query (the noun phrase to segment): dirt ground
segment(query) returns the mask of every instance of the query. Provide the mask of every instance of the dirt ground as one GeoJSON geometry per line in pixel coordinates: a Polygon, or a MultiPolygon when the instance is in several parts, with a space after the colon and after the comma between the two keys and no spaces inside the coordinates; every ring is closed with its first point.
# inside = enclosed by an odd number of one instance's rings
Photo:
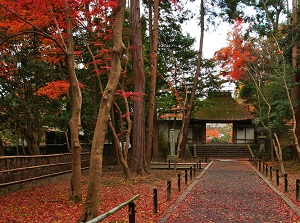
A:
{"type": "MultiPolygon", "coordinates": [[[[104,166],[100,191],[100,197],[99,214],[103,214],[118,205],[138,194],[140,195],[136,200],[136,222],[147,223],[155,222],[182,193],[193,181],[188,173],[188,184],[185,186],[185,170],[176,171],[165,169],[153,169],[149,175],[139,176],[132,176],[130,181],[124,182],[123,172],[120,167],[110,166],[104,166]],[[153,191],[156,188],[158,192],[158,213],[153,213],[153,191]],[[167,181],[171,181],[171,199],[167,200],[167,181]],[[181,191],[178,190],[178,174],[180,174],[180,180],[181,191]]],[[[0,203],[0,222],[6,223],[15,222],[49,222],[53,223],[64,222],[76,222],[81,215],[84,203],[75,204],[69,201],[70,191],[70,176],[66,177],[57,181],[42,185],[37,185],[5,195],[1,196],[0,203]]],[[[285,194],[300,208],[300,202],[296,202],[295,195],[296,188],[295,185],[296,179],[300,179],[300,163],[291,162],[285,162],[286,173],[288,174],[288,193],[285,194]]],[[[107,218],[104,222],[128,222],[128,208],[124,208],[107,218]]],[[[88,174],[84,172],[82,180],[83,184],[82,192],[84,201],[86,195],[88,178],[88,174]]],[[[280,178],[280,186],[276,186],[275,170],[271,183],[280,190],[284,192],[284,184],[283,177],[280,178]]],[[[268,164],[276,168],[277,164],[269,162],[268,164]]],[[[196,174],[201,172],[197,169],[196,174]]],[[[206,164],[202,164],[203,169],[206,164]]]]}
{"type": "MultiPolygon", "coordinates": [[[[136,222],[147,223],[156,222],[160,215],[174,202],[193,180],[189,174],[187,185],[185,185],[184,175],[186,171],[182,170],[176,171],[165,169],[153,169],[150,174],[142,176],[132,176],[130,180],[126,182],[124,181],[123,172],[120,167],[112,166],[104,166],[101,182],[100,193],[99,215],[106,212],[137,195],[140,196],[135,200],[136,208],[136,215],[135,213],[136,222]],[[158,192],[158,212],[153,214],[153,191],[156,188],[158,192]],[[167,181],[171,181],[171,200],[167,196],[167,181]],[[178,174],[181,174],[180,179],[181,191],[178,190],[178,174]]],[[[70,191],[70,176],[66,175],[63,179],[62,177],[57,181],[49,183],[39,184],[1,196],[0,203],[0,222],[4,223],[19,222],[17,223],[38,222],[49,222],[53,223],[64,222],[77,222],[82,212],[87,191],[88,175],[87,171],[84,171],[82,179],[82,186],[83,203],[74,203],[69,201],[70,191]]],[[[128,222],[128,207],[126,207],[107,218],[102,222],[128,222]]],[[[195,174],[200,172],[199,168],[195,174]]]]}

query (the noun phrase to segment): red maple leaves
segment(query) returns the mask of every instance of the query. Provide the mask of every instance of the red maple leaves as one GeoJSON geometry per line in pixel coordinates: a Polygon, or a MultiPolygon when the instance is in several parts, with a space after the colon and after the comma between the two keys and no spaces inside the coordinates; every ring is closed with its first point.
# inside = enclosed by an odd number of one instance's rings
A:
{"type": "MultiPolygon", "coordinates": [[[[60,97],[60,96],[64,94],[68,91],[70,84],[69,82],[63,80],[60,80],[52,82],[45,86],[39,89],[36,93],[36,94],[40,96],[44,96],[48,97],[52,99],[56,99],[60,97]]],[[[85,86],[83,84],[79,84],[79,85],[81,88],[85,86]]]]}
{"type": "Polygon", "coordinates": [[[137,92],[126,91],[120,90],[118,90],[114,93],[117,95],[118,95],[123,98],[127,98],[134,101],[138,100],[142,100],[142,99],[144,95],[143,93],[137,92]]]}
{"type": "Polygon", "coordinates": [[[230,35],[229,46],[222,48],[218,51],[216,51],[213,60],[219,63],[221,67],[221,75],[230,77],[237,80],[243,77],[246,73],[249,68],[249,64],[257,60],[258,59],[254,56],[253,49],[251,42],[246,42],[243,36],[243,23],[241,19],[236,19],[235,24],[233,31],[230,35]]]}

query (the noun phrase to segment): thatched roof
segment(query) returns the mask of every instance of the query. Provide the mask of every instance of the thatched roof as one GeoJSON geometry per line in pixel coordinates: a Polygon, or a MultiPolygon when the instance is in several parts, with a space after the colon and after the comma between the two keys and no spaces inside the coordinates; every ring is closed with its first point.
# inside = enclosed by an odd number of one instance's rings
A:
{"type": "Polygon", "coordinates": [[[192,115],[192,119],[197,120],[203,120],[212,122],[215,121],[221,122],[232,121],[241,121],[252,120],[252,116],[248,110],[231,97],[231,92],[214,92],[208,96],[208,98],[202,101],[199,106],[195,108],[192,115]]]}

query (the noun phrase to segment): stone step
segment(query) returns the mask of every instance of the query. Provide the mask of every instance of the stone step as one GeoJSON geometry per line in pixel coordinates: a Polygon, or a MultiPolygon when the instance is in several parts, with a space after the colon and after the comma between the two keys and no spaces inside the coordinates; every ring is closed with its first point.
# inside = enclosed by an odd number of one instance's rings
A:
{"type": "Polygon", "coordinates": [[[219,145],[217,146],[208,146],[196,147],[196,152],[197,156],[202,157],[208,156],[211,158],[247,158],[251,155],[247,147],[242,147],[232,146],[234,147],[224,146],[219,145]]]}

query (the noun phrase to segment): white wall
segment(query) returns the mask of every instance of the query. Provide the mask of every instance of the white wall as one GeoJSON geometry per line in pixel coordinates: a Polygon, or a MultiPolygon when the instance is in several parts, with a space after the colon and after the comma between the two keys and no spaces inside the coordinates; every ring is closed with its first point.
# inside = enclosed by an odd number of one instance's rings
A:
{"type": "Polygon", "coordinates": [[[237,129],[237,143],[253,143],[254,141],[254,136],[255,138],[254,131],[254,127],[251,125],[246,125],[246,129],[245,126],[238,126],[237,129]]]}

